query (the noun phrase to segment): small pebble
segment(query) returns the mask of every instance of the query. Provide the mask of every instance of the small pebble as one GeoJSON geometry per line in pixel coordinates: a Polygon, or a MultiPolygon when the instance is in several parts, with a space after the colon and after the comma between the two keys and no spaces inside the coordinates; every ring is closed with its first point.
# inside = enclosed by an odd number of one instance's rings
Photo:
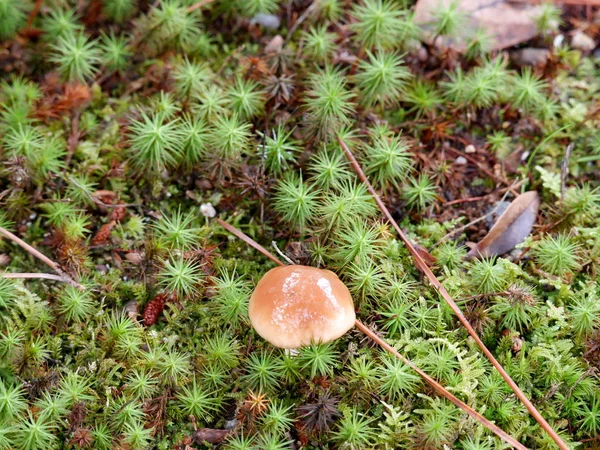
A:
{"type": "Polygon", "coordinates": [[[6,266],[10,263],[11,259],[9,255],[2,253],[4,254],[0,254],[0,266],[6,266]]]}
{"type": "Polygon", "coordinates": [[[476,153],[476,149],[474,145],[470,144],[465,147],[465,152],[468,154],[476,153]]]}
{"type": "Polygon", "coordinates": [[[109,267],[105,264],[99,264],[97,265],[96,266],[96,270],[100,272],[101,273],[105,274],[109,272],[109,267]]]}
{"type": "Polygon", "coordinates": [[[522,67],[525,66],[544,67],[547,63],[550,56],[550,51],[546,49],[540,48],[529,48],[520,49],[515,51],[510,54],[512,61],[517,65],[522,67]]]}
{"type": "Polygon", "coordinates": [[[133,300],[131,300],[124,305],[123,310],[127,315],[130,318],[134,320],[136,319],[139,313],[138,305],[137,301],[133,300]]]}
{"type": "Polygon", "coordinates": [[[280,28],[280,20],[278,16],[271,14],[257,13],[249,22],[254,25],[256,24],[272,30],[280,28]]]}
{"type": "Polygon", "coordinates": [[[277,53],[281,52],[281,51],[283,47],[284,41],[281,35],[276,35],[276,36],[272,38],[270,42],[266,45],[264,51],[266,54],[277,53]]]}
{"type": "Polygon", "coordinates": [[[224,429],[228,430],[232,430],[236,428],[237,426],[238,420],[234,418],[235,419],[225,421],[224,428],[224,429]]]}
{"type": "Polygon", "coordinates": [[[586,34],[582,32],[578,32],[571,38],[571,43],[572,47],[581,50],[585,52],[593,50],[596,46],[595,41],[591,37],[586,34]]]}
{"type": "Polygon", "coordinates": [[[125,259],[133,264],[137,265],[141,264],[141,263],[143,259],[141,255],[139,253],[135,252],[131,252],[126,254],[125,255],[125,259]]]}
{"type": "Polygon", "coordinates": [[[564,42],[565,38],[563,34],[558,34],[554,39],[553,44],[554,48],[557,48],[561,46],[564,42]]]}
{"type": "Polygon", "coordinates": [[[298,349],[285,349],[284,351],[287,355],[291,357],[295,357],[299,355],[299,353],[300,353],[298,349]]]}
{"type": "Polygon", "coordinates": [[[511,348],[513,352],[518,353],[522,348],[523,344],[523,340],[518,337],[514,336],[516,337],[512,337],[512,346],[511,348]]]}
{"type": "Polygon", "coordinates": [[[204,217],[213,218],[216,216],[216,211],[212,204],[210,203],[205,203],[200,206],[200,211],[204,217]]]}

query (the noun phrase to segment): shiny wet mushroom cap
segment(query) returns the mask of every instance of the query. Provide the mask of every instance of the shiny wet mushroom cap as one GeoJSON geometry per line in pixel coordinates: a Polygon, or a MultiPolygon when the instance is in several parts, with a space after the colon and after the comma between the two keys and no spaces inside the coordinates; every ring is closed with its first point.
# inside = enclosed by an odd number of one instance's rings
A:
{"type": "Polygon", "coordinates": [[[355,311],[351,295],[348,289],[334,273],[330,271],[301,265],[289,265],[275,268],[266,273],[258,283],[251,297],[249,305],[249,315],[252,325],[259,335],[277,347],[286,348],[295,348],[315,342],[329,342],[343,335],[355,324],[355,311]]]}

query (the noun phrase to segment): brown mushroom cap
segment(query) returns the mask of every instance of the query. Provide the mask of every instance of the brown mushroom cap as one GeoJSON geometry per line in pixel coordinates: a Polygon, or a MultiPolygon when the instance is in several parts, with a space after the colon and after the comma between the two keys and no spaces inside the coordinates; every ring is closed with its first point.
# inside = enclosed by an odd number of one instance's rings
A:
{"type": "Polygon", "coordinates": [[[252,325],[259,335],[277,347],[286,348],[295,348],[315,342],[328,342],[342,336],[355,324],[355,311],[351,295],[348,289],[334,273],[330,271],[301,265],[278,266],[266,273],[257,284],[249,303],[249,315],[252,325]]]}

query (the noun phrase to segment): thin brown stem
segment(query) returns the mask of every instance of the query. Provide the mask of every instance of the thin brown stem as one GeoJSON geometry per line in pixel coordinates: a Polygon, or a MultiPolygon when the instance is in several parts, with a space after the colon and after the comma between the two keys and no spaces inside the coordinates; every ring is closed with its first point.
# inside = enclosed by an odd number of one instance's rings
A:
{"type": "Polygon", "coordinates": [[[214,0],[201,0],[192,5],[187,8],[187,12],[190,13],[206,5],[211,3],[214,0]]]}
{"type": "Polygon", "coordinates": [[[71,280],[70,283],[82,290],[86,288],[75,281],[70,277],[61,269],[59,265],[46,256],[30,245],[12,233],[0,226],[0,233],[13,242],[17,244],[30,254],[43,262],[53,269],[59,275],[67,279],[71,280]]]}
{"type": "Polygon", "coordinates": [[[9,231],[1,227],[0,228],[0,233],[13,242],[17,244],[29,253],[49,266],[58,273],[62,276],[62,271],[57,263],[56,263],[28,244],[9,231]]]}
{"type": "Polygon", "coordinates": [[[33,23],[34,20],[38,14],[43,2],[43,0],[36,0],[36,1],[33,8],[28,17],[25,28],[29,29],[33,23]]]}
{"type": "Polygon", "coordinates": [[[528,449],[493,423],[463,402],[451,393],[435,380],[424,372],[413,363],[401,354],[394,348],[381,338],[371,329],[358,320],[355,320],[355,326],[378,345],[392,354],[416,372],[442,396],[461,409],[478,422],[490,430],[507,443],[518,449],[528,449]]]}
{"type": "Polygon", "coordinates": [[[533,417],[555,442],[561,450],[569,450],[569,448],[547,421],[543,417],[502,366],[496,359],[480,338],[461,310],[444,287],[433,273],[403,232],[367,178],[359,164],[346,144],[338,137],[338,141],[346,154],[352,166],[373,197],[375,201],[386,218],[394,228],[412,256],[418,269],[422,271],[442,297],[450,307],[461,323],[488,359],[511,388],[516,395],[525,406],[533,417]]]}
{"type": "Polygon", "coordinates": [[[15,279],[45,279],[63,282],[68,283],[74,285],[73,280],[59,275],[44,273],[12,273],[7,272],[0,274],[0,278],[15,279]]]}
{"type": "Polygon", "coordinates": [[[442,206],[450,206],[458,204],[473,202],[484,200],[494,195],[504,193],[511,189],[517,189],[529,179],[525,178],[510,186],[494,191],[482,196],[471,197],[467,198],[456,199],[451,201],[444,202],[442,206]]]}
{"type": "Polygon", "coordinates": [[[249,245],[257,250],[265,256],[270,259],[274,262],[283,267],[284,263],[255,241],[244,233],[231,225],[224,221],[219,218],[214,219],[224,228],[231,233],[249,245]]]}
{"type": "MultiPolygon", "coordinates": [[[[451,231],[444,236],[437,242],[432,247],[436,247],[444,242],[452,236],[459,233],[480,222],[484,220],[489,216],[493,216],[495,212],[499,209],[501,205],[505,200],[510,190],[509,188],[504,194],[502,198],[490,212],[462,226],[451,231]]],[[[514,185],[517,183],[513,183],[513,187],[514,185]]]]}
{"type": "MultiPolygon", "coordinates": [[[[368,327],[358,320],[356,320],[355,325],[358,329],[382,348],[401,360],[405,364],[411,368],[422,378],[429,384],[442,396],[451,402],[507,443],[519,450],[527,450],[527,448],[509,435],[493,423],[456,397],[434,379],[428,375],[408,359],[402,355],[395,349],[368,327]]],[[[281,266],[286,265],[258,243],[241,231],[222,220],[217,218],[217,222],[227,230],[264,255],[281,266]]]]}
{"type": "Polygon", "coordinates": [[[312,2],[290,28],[287,34],[286,40],[284,45],[287,45],[291,39],[293,34],[296,30],[307,18],[311,14],[312,14],[318,5],[318,0],[313,0],[312,2]]]}

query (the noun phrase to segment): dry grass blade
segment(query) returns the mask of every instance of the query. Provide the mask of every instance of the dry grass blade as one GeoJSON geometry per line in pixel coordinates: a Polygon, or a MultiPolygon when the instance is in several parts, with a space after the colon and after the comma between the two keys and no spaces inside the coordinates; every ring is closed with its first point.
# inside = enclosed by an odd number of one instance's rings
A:
{"type": "Polygon", "coordinates": [[[242,240],[249,245],[257,250],[265,256],[270,259],[274,262],[282,266],[285,264],[282,262],[262,246],[255,241],[244,233],[226,222],[218,218],[214,219],[224,228],[232,234],[242,240]]]}
{"type": "Polygon", "coordinates": [[[428,383],[436,390],[436,392],[464,411],[470,416],[482,425],[487,428],[507,443],[518,449],[525,449],[527,448],[480,414],[457,398],[434,379],[424,372],[390,345],[374,333],[373,331],[357,319],[355,325],[368,337],[384,349],[391,353],[416,372],[428,383]]]}
{"type": "MultiPolygon", "coordinates": [[[[456,397],[434,379],[428,375],[381,338],[373,331],[368,327],[358,320],[356,320],[355,325],[359,330],[385,350],[389,352],[399,359],[405,364],[411,368],[429,384],[433,387],[435,391],[455,405],[507,443],[519,450],[527,450],[527,448],[476,411],[456,397]]],[[[281,266],[286,265],[263,247],[241,231],[222,220],[217,218],[216,221],[227,230],[264,255],[281,266]]]]}
{"type": "Polygon", "coordinates": [[[0,278],[15,279],[45,279],[57,281],[64,282],[71,284],[73,284],[73,280],[62,276],[58,275],[43,273],[12,273],[7,272],[0,274],[0,278]]]}
{"type": "Polygon", "coordinates": [[[80,289],[84,291],[85,287],[75,281],[70,277],[61,269],[59,265],[46,256],[30,245],[12,233],[0,226],[0,233],[13,242],[20,246],[29,253],[43,262],[49,266],[60,276],[66,281],[80,289]]]}
{"type": "Polygon", "coordinates": [[[453,311],[461,323],[499,373],[511,388],[516,395],[543,429],[548,433],[561,450],[569,450],[569,448],[556,432],[539,412],[485,345],[453,299],[415,249],[392,216],[367,178],[359,164],[346,144],[338,137],[338,141],[348,158],[353,168],[361,180],[367,187],[383,214],[396,231],[413,257],[417,268],[422,271],[453,311]]]}
{"type": "Polygon", "coordinates": [[[187,8],[187,12],[190,13],[196,10],[201,8],[206,5],[210,4],[214,0],[202,0],[200,1],[195,3],[187,8]]]}

